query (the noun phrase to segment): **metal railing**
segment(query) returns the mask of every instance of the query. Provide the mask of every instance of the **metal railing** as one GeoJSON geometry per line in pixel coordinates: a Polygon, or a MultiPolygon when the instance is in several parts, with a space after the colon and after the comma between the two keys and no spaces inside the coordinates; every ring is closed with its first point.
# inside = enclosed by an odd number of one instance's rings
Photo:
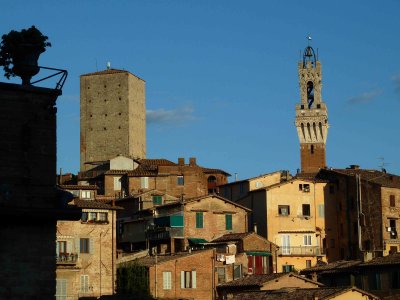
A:
{"type": "Polygon", "coordinates": [[[32,85],[39,82],[43,81],[56,76],[61,75],[61,76],[56,85],[55,89],[58,90],[62,90],[64,84],[67,78],[68,74],[67,70],[58,69],[54,68],[39,66],[37,66],[41,69],[56,71],[58,71],[55,73],[38,80],[31,82],[32,85]]]}
{"type": "Polygon", "coordinates": [[[57,253],[56,260],[57,264],[76,264],[78,259],[78,254],[76,253],[59,253],[58,255],[57,253]]]}
{"type": "Polygon", "coordinates": [[[278,251],[278,255],[285,256],[317,256],[324,255],[324,250],[321,248],[317,246],[303,246],[291,247],[281,246],[278,251]]]}

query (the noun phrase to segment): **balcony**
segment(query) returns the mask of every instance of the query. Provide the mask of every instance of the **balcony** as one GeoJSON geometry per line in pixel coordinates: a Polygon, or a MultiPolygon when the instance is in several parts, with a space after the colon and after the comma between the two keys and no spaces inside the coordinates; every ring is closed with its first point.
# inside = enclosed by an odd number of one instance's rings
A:
{"type": "Polygon", "coordinates": [[[76,253],[59,253],[58,255],[57,253],[56,259],[57,265],[75,265],[77,262],[78,258],[78,254],[76,253]]]}
{"type": "Polygon", "coordinates": [[[291,247],[281,246],[278,251],[278,255],[283,256],[320,256],[325,255],[325,250],[317,246],[303,246],[291,247]]]}
{"type": "Polygon", "coordinates": [[[184,228],[182,227],[159,227],[157,228],[151,229],[147,231],[147,238],[150,240],[159,240],[173,238],[182,238],[183,236],[184,228]]]}

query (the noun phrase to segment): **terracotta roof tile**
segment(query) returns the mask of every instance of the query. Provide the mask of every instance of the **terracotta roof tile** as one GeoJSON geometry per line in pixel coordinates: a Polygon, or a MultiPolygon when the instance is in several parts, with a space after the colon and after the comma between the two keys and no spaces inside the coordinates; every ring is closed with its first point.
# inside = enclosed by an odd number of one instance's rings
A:
{"type": "Polygon", "coordinates": [[[95,185],[59,185],[59,187],[65,190],[96,190],[99,188],[95,185]]]}
{"type": "Polygon", "coordinates": [[[176,166],[177,164],[169,160],[161,158],[162,159],[143,159],[139,160],[139,163],[142,164],[160,166],[176,166]]]}
{"type": "Polygon", "coordinates": [[[245,237],[254,233],[250,232],[247,232],[245,233],[234,233],[226,234],[220,237],[213,240],[211,241],[214,242],[220,242],[237,241],[241,240],[245,237]]]}
{"type": "MultiPolygon", "coordinates": [[[[158,255],[157,258],[157,264],[161,264],[164,262],[170,261],[171,260],[175,260],[184,257],[196,255],[200,253],[209,251],[213,251],[212,249],[209,249],[205,250],[200,250],[192,251],[191,253],[187,252],[183,252],[177,253],[170,255],[158,255]]],[[[134,262],[139,264],[143,266],[152,266],[156,264],[156,260],[155,256],[145,256],[147,257],[140,258],[134,261],[134,262]]]]}
{"type": "Polygon", "coordinates": [[[70,204],[80,208],[85,208],[102,209],[119,210],[124,208],[118,206],[114,206],[107,204],[106,203],[93,200],[88,200],[74,199],[70,204]]]}

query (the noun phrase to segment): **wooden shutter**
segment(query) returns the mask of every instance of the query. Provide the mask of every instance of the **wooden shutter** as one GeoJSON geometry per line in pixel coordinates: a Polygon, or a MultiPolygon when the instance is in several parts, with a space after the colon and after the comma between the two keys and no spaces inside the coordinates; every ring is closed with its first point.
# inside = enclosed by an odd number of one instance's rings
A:
{"type": "Polygon", "coordinates": [[[94,239],[90,238],[89,241],[89,253],[92,254],[94,253],[94,239]]]}
{"type": "Polygon", "coordinates": [[[181,279],[180,277],[181,281],[181,288],[184,289],[185,287],[185,272],[183,271],[181,271],[181,279]]]}
{"type": "Polygon", "coordinates": [[[171,272],[167,271],[168,272],[163,272],[163,288],[164,290],[168,290],[171,289],[171,272]]]}
{"type": "Polygon", "coordinates": [[[191,276],[192,274],[191,279],[191,284],[192,282],[191,286],[192,288],[196,288],[196,272],[197,271],[193,270],[191,276]]]}

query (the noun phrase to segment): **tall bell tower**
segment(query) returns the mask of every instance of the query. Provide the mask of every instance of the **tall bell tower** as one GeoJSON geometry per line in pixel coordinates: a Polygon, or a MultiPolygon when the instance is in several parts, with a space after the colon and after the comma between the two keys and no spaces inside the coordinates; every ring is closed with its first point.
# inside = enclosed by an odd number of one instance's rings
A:
{"type": "Polygon", "coordinates": [[[329,126],[327,108],[321,97],[322,79],[322,71],[321,64],[313,48],[309,45],[304,49],[303,58],[298,64],[298,68],[301,103],[296,105],[296,116],[295,123],[297,130],[300,143],[301,167],[301,172],[306,173],[313,173],[318,172],[320,168],[326,168],[326,141],[329,126]]]}

